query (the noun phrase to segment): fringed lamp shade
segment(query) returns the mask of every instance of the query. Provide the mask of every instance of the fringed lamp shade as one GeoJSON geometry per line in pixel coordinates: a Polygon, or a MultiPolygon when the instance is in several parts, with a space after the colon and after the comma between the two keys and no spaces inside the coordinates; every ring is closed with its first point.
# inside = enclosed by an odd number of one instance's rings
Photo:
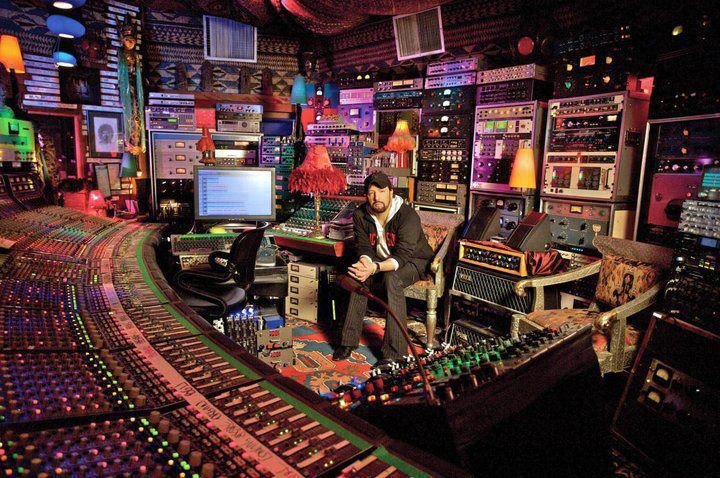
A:
{"type": "Polygon", "coordinates": [[[395,131],[388,140],[388,142],[384,149],[398,153],[399,157],[397,167],[400,168],[405,168],[408,166],[404,154],[408,151],[415,149],[415,138],[410,133],[407,121],[402,119],[397,122],[395,131]]]}
{"type": "Polygon", "coordinates": [[[321,195],[326,194],[332,195],[342,193],[346,188],[346,178],[342,172],[332,166],[326,147],[321,145],[310,145],[304,161],[300,166],[291,172],[289,180],[289,188],[291,192],[297,192],[305,194],[313,194],[315,213],[315,225],[309,236],[315,238],[323,238],[324,234],[320,220],[321,195]]]}
{"type": "Polygon", "coordinates": [[[346,187],[346,179],[343,172],[332,166],[326,147],[321,145],[311,145],[301,166],[293,170],[290,175],[289,182],[290,191],[306,194],[327,194],[332,195],[339,194],[345,191],[346,187]]]}

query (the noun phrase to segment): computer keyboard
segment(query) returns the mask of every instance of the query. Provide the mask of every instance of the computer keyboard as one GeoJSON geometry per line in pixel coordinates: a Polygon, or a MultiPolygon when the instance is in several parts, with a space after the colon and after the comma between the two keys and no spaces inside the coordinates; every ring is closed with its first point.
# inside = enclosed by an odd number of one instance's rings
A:
{"type": "Polygon", "coordinates": [[[234,241],[238,234],[230,233],[222,234],[196,234],[170,235],[171,247],[172,255],[195,254],[208,254],[214,251],[224,251],[229,252],[234,241]]]}

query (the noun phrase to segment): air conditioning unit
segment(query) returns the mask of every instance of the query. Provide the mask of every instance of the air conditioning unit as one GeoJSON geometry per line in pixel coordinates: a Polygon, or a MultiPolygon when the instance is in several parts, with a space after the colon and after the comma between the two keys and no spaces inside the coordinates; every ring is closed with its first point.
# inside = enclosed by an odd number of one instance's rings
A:
{"type": "Polygon", "coordinates": [[[257,31],[256,27],[225,18],[203,15],[204,48],[204,58],[211,60],[246,62],[257,63],[257,31]]]}
{"type": "Polygon", "coordinates": [[[394,16],[393,20],[398,60],[405,60],[445,52],[442,22],[440,6],[432,9],[412,14],[394,16]]]}

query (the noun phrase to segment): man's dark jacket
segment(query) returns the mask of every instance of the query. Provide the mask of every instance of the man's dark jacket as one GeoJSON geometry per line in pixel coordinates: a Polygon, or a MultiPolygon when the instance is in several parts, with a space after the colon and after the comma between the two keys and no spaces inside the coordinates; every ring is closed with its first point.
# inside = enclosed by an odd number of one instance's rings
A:
{"type": "MultiPolygon", "coordinates": [[[[386,242],[392,258],[396,259],[401,269],[408,261],[414,263],[421,276],[425,274],[429,259],[433,257],[434,253],[430,247],[421,226],[420,217],[412,207],[403,203],[400,208],[390,220],[385,225],[386,242]]],[[[353,221],[358,256],[367,255],[374,261],[383,261],[377,254],[376,248],[377,244],[377,230],[374,219],[368,210],[367,203],[363,203],[355,210],[353,221]]]]}

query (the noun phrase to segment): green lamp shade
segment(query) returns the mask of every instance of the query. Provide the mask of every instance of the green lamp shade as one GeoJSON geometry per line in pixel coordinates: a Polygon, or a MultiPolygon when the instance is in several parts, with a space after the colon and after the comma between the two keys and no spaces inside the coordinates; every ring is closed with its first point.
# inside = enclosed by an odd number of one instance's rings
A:
{"type": "Polygon", "coordinates": [[[125,178],[136,177],[138,168],[137,158],[128,152],[124,152],[122,158],[120,172],[120,177],[125,178]]]}
{"type": "Polygon", "coordinates": [[[304,105],[307,104],[306,84],[305,79],[302,75],[296,75],[294,78],[291,92],[290,101],[293,104],[300,104],[304,105]]]}
{"type": "Polygon", "coordinates": [[[11,119],[15,117],[13,110],[9,106],[3,105],[1,106],[0,107],[0,118],[7,119],[11,119]]]}

